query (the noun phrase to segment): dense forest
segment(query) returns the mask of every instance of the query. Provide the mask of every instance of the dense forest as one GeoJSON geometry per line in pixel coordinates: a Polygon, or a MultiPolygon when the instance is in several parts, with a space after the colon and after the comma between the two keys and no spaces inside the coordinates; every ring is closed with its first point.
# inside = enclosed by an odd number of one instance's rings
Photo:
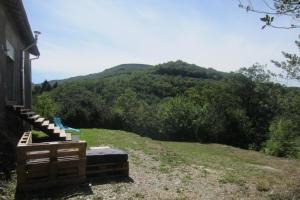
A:
{"type": "Polygon", "coordinates": [[[299,157],[300,119],[300,88],[291,88],[271,81],[271,76],[263,67],[258,65],[248,68],[244,68],[234,73],[228,73],[220,72],[210,68],[204,68],[181,61],[175,61],[154,66],[146,65],[121,65],[103,72],[86,76],[77,77],[57,83],[45,81],[42,85],[34,85],[34,109],[46,117],[60,116],[65,124],[80,128],[100,128],[121,129],[134,132],[154,139],[228,144],[242,148],[260,150],[272,155],[288,157],[299,157]]]}

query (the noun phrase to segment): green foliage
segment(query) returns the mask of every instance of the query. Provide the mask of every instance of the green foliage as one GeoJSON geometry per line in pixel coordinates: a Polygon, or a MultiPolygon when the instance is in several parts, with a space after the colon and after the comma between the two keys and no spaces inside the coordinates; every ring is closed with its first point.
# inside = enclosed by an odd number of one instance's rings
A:
{"type": "Polygon", "coordinates": [[[58,85],[58,83],[57,82],[53,83],[53,85],[51,85],[51,83],[46,80],[43,83],[35,85],[33,85],[32,92],[34,95],[41,94],[44,92],[48,92],[52,90],[53,89],[55,89],[58,85]]]}
{"type": "Polygon", "coordinates": [[[57,105],[50,94],[48,93],[44,93],[34,98],[33,105],[33,109],[42,116],[50,119],[58,113],[59,109],[57,105]]]}
{"type": "Polygon", "coordinates": [[[198,78],[207,79],[220,79],[222,78],[224,74],[215,70],[210,68],[208,69],[196,66],[196,65],[189,64],[184,62],[180,60],[179,60],[175,62],[170,62],[163,64],[158,65],[156,71],[157,73],[161,74],[177,76],[188,77],[198,78]]]}
{"type": "Polygon", "coordinates": [[[78,76],[60,80],[53,80],[48,82],[52,85],[56,84],[54,83],[61,84],[68,82],[76,81],[89,80],[94,80],[102,78],[114,76],[124,74],[129,74],[134,72],[138,70],[142,70],[147,69],[152,67],[151,65],[141,64],[123,64],[104,70],[103,72],[90,74],[82,76],[78,76]]]}
{"type": "Polygon", "coordinates": [[[264,82],[269,82],[271,77],[274,76],[275,76],[275,74],[268,70],[266,70],[266,66],[261,65],[257,63],[252,66],[248,68],[241,68],[238,72],[244,75],[253,81],[264,82]]]}
{"type": "Polygon", "coordinates": [[[296,143],[295,138],[300,135],[296,125],[294,124],[292,120],[286,119],[279,119],[271,123],[270,128],[270,138],[266,143],[264,151],[268,154],[283,157],[296,157],[298,152],[297,153],[298,150],[296,146],[296,143]]]}
{"type": "Polygon", "coordinates": [[[100,112],[104,114],[106,113],[106,109],[104,107],[104,103],[102,97],[89,90],[90,84],[84,84],[78,83],[73,83],[65,85],[65,87],[59,87],[51,93],[52,96],[58,104],[60,109],[59,114],[66,123],[72,124],[76,127],[100,127],[103,123],[104,119],[100,116],[100,112]]]}
{"type": "Polygon", "coordinates": [[[100,127],[132,131],[142,135],[158,139],[186,141],[211,142],[220,143],[259,150],[269,137],[270,125],[276,119],[280,117],[292,120],[295,125],[300,126],[300,91],[296,88],[288,88],[269,82],[262,66],[254,66],[249,69],[245,69],[241,73],[225,73],[203,68],[180,61],[176,61],[135,70],[123,70],[119,67],[113,70],[115,74],[108,76],[96,75],[103,78],[92,80],[86,80],[67,82],[50,91],[37,96],[40,101],[35,101],[35,108],[44,111],[52,110],[44,107],[55,104],[58,109],[57,113],[47,114],[48,116],[57,114],[62,117],[63,121],[70,126],[83,128],[84,127],[96,128],[100,127]],[[50,99],[52,103],[42,103],[50,99]],[[127,73],[119,73],[121,69],[127,73]]]}
{"type": "Polygon", "coordinates": [[[159,110],[160,122],[160,133],[168,139],[179,140],[189,141],[187,140],[196,140],[195,129],[195,120],[199,118],[199,114],[201,113],[200,107],[198,107],[192,102],[188,99],[183,97],[175,97],[166,100],[159,105],[159,110]]]}
{"type": "Polygon", "coordinates": [[[248,12],[252,12],[262,14],[266,15],[265,16],[260,18],[260,19],[264,24],[261,29],[268,27],[287,29],[299,28],[300,26],[298,19],[300,18],[300,0],[279,0],[263,1],[265,8],[261,5],[255,5],[256,1],[248,0],[247,5],[244,1],[239,1],[239,7],[244,9],[248,12]],[[279,25],[277,24],[278,22],[277,18],[281,18],[279,17],[285,17],[290,18],[290,20],[286,20],[291,24],[279,25]]]}
{"type": "MultiPolygon", "coordinates": [[[[283,70],[284,71],[280,74],[282,78],[284,78],[288,80],[290,79],[294,79],[300,81],[300,57],[299,55],[285,52],[282,52],[283,55],[286,60],[281,62],[272,60],[272,61],[275,65],[277,67],[283,70]]],[[[295,43],[296,45],[300,52],[300,41],[295,41],[295,43]]],[[[300,11],[300,5],[299,7],[299,13],[300,11]]],[[[299,14],[300,16],[300,13],[299,14]]],[[[300,39],[300,36],[299,37],[300,39]]]]}

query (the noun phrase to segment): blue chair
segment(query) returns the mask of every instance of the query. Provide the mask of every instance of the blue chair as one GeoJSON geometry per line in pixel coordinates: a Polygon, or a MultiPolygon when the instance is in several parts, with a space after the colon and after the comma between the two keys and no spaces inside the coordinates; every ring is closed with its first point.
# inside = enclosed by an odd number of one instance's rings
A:
{"type": "Polygon", "coordinates": [[[80,130],[78,129],[73,128],[64,126],[61,121],[61,118],[59,117],[54,117],[53,119],[55,126],[59,127],[61,130],[72,131],[76,132],[80,132],[80,130]]]}

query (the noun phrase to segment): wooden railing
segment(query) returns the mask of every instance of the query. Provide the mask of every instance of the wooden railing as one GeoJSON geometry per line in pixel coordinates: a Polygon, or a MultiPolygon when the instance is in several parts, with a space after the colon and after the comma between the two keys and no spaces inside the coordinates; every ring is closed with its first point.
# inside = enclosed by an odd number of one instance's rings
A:
{"type": "Polygon", "coordinates": [[[17,146],[17,184],[19,190],[28,190],[37,189],[80,182],[84,181],[86,177],[86,141],[70,142],[58,142],[36,143],[32,143],[32,136],[30,132],[24,133],[17,146]]]}

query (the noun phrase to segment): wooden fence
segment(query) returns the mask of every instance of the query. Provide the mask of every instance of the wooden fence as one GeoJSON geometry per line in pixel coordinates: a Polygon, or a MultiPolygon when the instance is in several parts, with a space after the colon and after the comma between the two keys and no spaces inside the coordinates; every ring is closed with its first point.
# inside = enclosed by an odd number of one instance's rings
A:
{"type": "Polygon", "coordinates": [[[86,141],[70,142],[54,142],[36,143],[32,143],[32,136],[30,132],[26,133],[24,133],[17,146],[17,185],[19,190],[30,190],[75,183],[81,182],[86,179],[86,141]]]}

